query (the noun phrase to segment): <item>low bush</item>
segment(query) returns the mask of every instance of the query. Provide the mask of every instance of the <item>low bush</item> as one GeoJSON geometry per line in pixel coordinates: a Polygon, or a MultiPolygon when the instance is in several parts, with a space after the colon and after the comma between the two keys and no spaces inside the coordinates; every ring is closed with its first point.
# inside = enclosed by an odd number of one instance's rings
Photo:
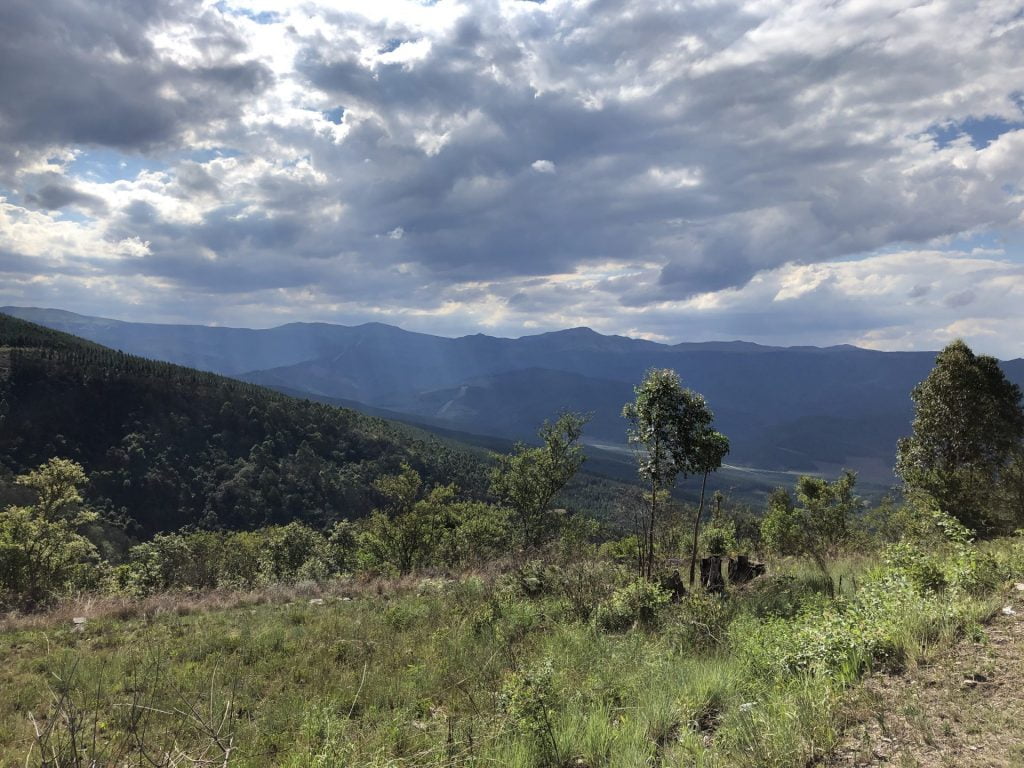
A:
{"type": "Polygon", "coordinates": [[[594,613],[594,622],[599,629],[611,632],[622,631],[634,626],[652,628],[657,624],[670,600],[669,594],[653,583],[638,578],[631,583],[614,591],[611,596],[599,603],[594,613]]]}

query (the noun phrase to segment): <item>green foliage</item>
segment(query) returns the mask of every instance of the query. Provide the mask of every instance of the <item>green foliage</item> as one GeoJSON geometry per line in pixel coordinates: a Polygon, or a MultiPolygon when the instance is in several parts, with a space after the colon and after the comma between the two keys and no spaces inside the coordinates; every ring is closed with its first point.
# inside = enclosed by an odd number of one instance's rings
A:
{"type": "Polygon", "coordinates": [[[810,605],[820,605],[823,599],[831,596],[834,590],[831,578],[822,574],[819,569],[815,568],[808,573],[773,575],[755,581],[750,587],[745,595],[745,608],[753,616],[760,619],[774,618],[783,619],[790,619],[801,613],[810,605]]]}
{"type": "Polygon", "coordinates": [[[401,576],[426,567],[453,568],[482,563],[508,550],[513,543],[507,511],[479,502],[459,500],[456,486],[439,486],[424,494],[419,474],[406,464],[399,475],[382,477],[376,485],[385,499],[385,507],[374,512],[356,534],[358,569],[382,572],[394,571],[401,576]]]}
{"type": "Polygon", "coordinates": [[[173,534],[160,534],[130,550],[128,562],[116,569],[116,582],[120,589],[136,595],[149,595],[168,590],[200,590],[221,587],[251,589],[257,586],[306,580],[321,580],[344,571],[340,566],[355,559],[350,550],[342,552],[342,547],[351,545],[351,541],[329,540],[317,531],[297,522],[283,526],[272,526],[252,532],[216,532],[202,531],[173,534]]]}
{"type": "MultiPolygon", "coordinates": [[[[707,480],[710,473],[720,468],[723,461],[729,450],[729,441],[725,436],[715,430],[709,430],[702,433],[699,437],[696,452],[695,468],[703,474],[699,505],[695,515],[689,575],[689,584],[694,585],[696,578],[696,567],[700,538],[700,526],[704,508],[707,480]]],[[[718,546],[725,546],[720,539],[713,542],[718,546]]],[[[732,543],[735,547],[735,532],[732,531],[732,543]]],[[[716,502],[720,505],[720,498],[716,495],[716,502]]]]}
{"type": "Polygon", "coordinates": [[[382,570],[393,569],[400,575],[405,575],[415,568],[422,567],[432,550],[434,533],[429,514],[418,503],[423,483],[418,472],[408,465],[403,465],[401,473],[393,476],[386,476],[378,479],[375,486],[385,499],[384,509],[376,509],[357,538],[362,557],[360,567],[369,570],[382,570]]]}
{"type": "Polygon", "coordinates": [[[916,506],[918,515],[913,533],[904,540],[888,547],[885,552],[885,561],[890,568],[902,574],[921,592],[940,591],[950,587],[955,592],[973,595],[985,594],[995,588],[1003,578],[999,564],[992,556],[975,547],[971,532],[957,519],[934,506],[928,508],[924,499],[918,496],[916,506]]]}
{"type": "Polygon", "coordinates": [[[52,458],[40,467],[16,478],[16,483],[31,490],[36,499],[35,508],[38,514],[51,521],[65,519],[74,524],[79,525],[95,520],[95,515],[83,509],[81,491],[87,482],[85,471],[78,463],[66,459],[52,458]]]}
{"type": "Polygon", "coordinates": [[[736,607],[727,597],[708,593],[700,590],[694,590],[682,601],[671,623],[666,622],[666,632],[673,642],[684,648],[696,653],[709,653],[725,644],[728,632],[728,628],[736,613],[736,607]]]}
{"type": "Polygon", "coordinates": [[[635,390],[635,400],[623,407],[623,416],[631,424],[627,434],[629,442],[641,448],[638,458],[638,473],[651,489],[639,533],[642,540],[640,570],[648,580],[653,575],[656,533],[663,496],[669,492],[680,475],[707,474],[720,466],[729,449],[728,439],[712,429],[713,415],[703,396],[683,387],[677,372],[666,369],[650,369],[635,390]]]}
{"type": "Polygon", "coordinates": [[[536,448],[517,443],[513,454],[496,456],[498,464],[491,473],[491,492],[514,512],[522,547],[528,551],[534,550],[558,534],[562,518],[551,506],[552,502],[578,471],[586,458],[579,443],[586,417],[573,413],[564,413],[553,423],[545,422],[539,430],[540,446],[536,448]]]}
{"type": "Polygon", "coordinates": [[[804,555],[810,557],[826,573],[828,569],[828,560],[850,540],[850,519],[862,504],[854,493],[856,474],[846,471],[833,483],[817,477],[801,476],[796,483],[796,500],[784,489],[777,489],[770,495],[761,528],[762,540],[768,550],[781,555],[804,555]]]}
{"type": "Polygon", "coordinates": [[[81,489],[86,479],[82,466],[72,461],[56,458],[15,479],[17,484],[28,489],[35,500],[34,504],[26,506],[11,505],[0,511],[0,604],[31,608],[45,603],[68,591],[96,586],[101,576],[96,548],[81,532],[82,528],[96,519],[95,513],[82,505],[81,489]]]}
{"type": "Polygon", "coordinates": [[[355,569],[356,561],[357,534],[355,526],[347,520],[343,520],[334,524],[328,535],[326,555],[330,564],[332,571],[336,573],[350,573],[355,569]]]}
{"type": "Polygon", "coordinates": [[[554,732],[553,719],[558,703],[551,660],[547,660],[533,668],[514,672],[508,675],[503,683],[499,697],[501,709],[512,722],[516,728],[531,738],[539,749],[542,766],[553,766],[559,763],[559,747],[554,732]]]}
{"type": "Polygon", "coordinates": [[[700,550],[710,555],[726,555],[734,553],[738,550],[735,521],[723,516],[717,515],[700,531],[700,550]]]}
{"type": "Polygon", "coordinates": [[[619,564],[627,564],[636,562],[638,549],[640,544],[636,535],[631,535],[620,538],[607,541],[602,543],[598,549],[600,557],[608,559],[619,564]]]}
{"type": "Polygon", "coordinates": [[[953,619],[956,609],[946,603],[925,597],[901,573],[888,571],[869,581],[859,590],[855,601],[823,602],[806,606],[803,613],[790,619],[745,620],[734,625],[731,631],[741,651],[755,667],[770,675],[778,677],[805,672],[834,676],[844,680],[852,680],[871,664],[880,663],[898,666],[904,663],[908,651],[903,635],[908,618],[937,627],[953,619]]]}
{"type": "Polygon", "coordinates": [[[657,625],[670,598],[668,593],[663,590],[656,584],[645,579],[638,579],[625,586],[618,589],[607,599],[601,602],[594,613],[594,621],[597,627],[604,631],[617,632],[636,626],[651,628],[657,625]]]}
{"type": "Polygon", "coordinates": [[[1003,530],[1019,521],[1011,499],[1008,508],[1001,508],[1000,497],[1005,491],[1004,474],[1013,486],[1015,462],[1024,438],[1024,415],[1019,387],[1007,380],[995,358],[975,355],[963,341],[958,340],[947,346],[938,356],[933,371],[911,392],[916,408],[912,435],[899,442],[896,470],[909,488],[925,491],[934,497],[942,510],[956,517],[969,528],[984,533],[1003,530]]]}
{"type": "Polygon", "coordinates": [[[624,406],[623,415],[630,423],[629,442],[642,446],[645,452],[640,461],[639,470],[641,477],[660,489],[672,486],[678,474],[685,476],[703,470],[702,451],[706,446],[699,438],[710,433],[713,417],[702,395],[684,388],[677,373],[667,369],[651,369],[635,390],[635,401],[624,406]]]}
{"type": "Polygon", "coordinates": [[[885,551],[885,561],[888,567],[903,573],[909,581],[921,593],[935,592],[942,592],[948,585],[947,575],[941,563],[932,555],[923,551],[919,546],[907,541],[890,545],[885,551]]]}

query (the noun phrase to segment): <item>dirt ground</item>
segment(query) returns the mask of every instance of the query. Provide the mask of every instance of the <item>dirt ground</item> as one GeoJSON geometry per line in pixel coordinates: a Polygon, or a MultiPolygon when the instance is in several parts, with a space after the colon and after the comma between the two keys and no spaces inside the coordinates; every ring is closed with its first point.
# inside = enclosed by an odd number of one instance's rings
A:
{"type": "Polygon", "coordinates": [[[901,675],[874,675],[854,694],[848,712],[851,722],[838,749],[822,763],[829,768],[864,768],[870,766],[897,766],[901,768],[936,768],[940,766],[963,768],[1001,768],[1024,766],[1024,585],[1012,591],[1004,603],[1012,613],[1001,610],[985,628],[981,641],[963,640],[948,653],[901,675]]]}

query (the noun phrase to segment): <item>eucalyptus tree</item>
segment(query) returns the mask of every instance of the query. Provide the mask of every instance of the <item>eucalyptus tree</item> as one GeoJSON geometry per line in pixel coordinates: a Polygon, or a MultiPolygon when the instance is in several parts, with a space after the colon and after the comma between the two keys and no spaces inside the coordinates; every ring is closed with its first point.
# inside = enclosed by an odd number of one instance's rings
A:
{"type": "MultiPolygon", "coordinates": [[[[695,452],[695,468],[702,473],[702,481],[699,505],[695,516],[689,578],[691,586],[694,582],[697,556],[700,524],[704,509],[707,481],[709,474],[721,467],[722,463],[730,448],[729,441],[726,436],[714,430],[708,430],[699,436],[695,452]]],[[[720,510],[720,498],[716,500],[720,510]]]]}
{"type": "Polygon", "coordinates": [[[999,529],[1001,522],[995,512],[1003,481],[1013,475],[1012,460],[1024,437],[1024,412],[1021,407],[1021,389],[1007,379],[995,358],[974,353],[962,340],[956,340],[941,351],[929,376],[913,389],[911,396],[915,406],[912,435],[901,440],[898,447],[896,470],[909,489],[925,491],[933,496],[941,509],[968,527],[983,532],[999,529]]]}
{"type": "Polygon", "coordinates": [[[713,415],[702,395],[683,387],[679,375],[671,369],[650,369],[635,390],[635,400],[624,406],[623,415],[629,422],[628,439],[638,450],[638,472],[649,488],[649,498],[640,521],[638,563],[641,575],[649,579],[653,572],[655,531],[659,521],[659,506],[665,502],[678,477],[703,472],[711,461],[711,443],[717,440],[711,437],[718,434],[712,429],[713,415]]]}

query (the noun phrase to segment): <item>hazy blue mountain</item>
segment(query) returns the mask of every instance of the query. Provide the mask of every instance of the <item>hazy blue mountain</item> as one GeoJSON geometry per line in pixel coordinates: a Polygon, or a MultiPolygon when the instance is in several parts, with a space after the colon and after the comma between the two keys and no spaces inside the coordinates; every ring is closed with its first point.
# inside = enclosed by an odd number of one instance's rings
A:
{"type": "MultiPolygon", "coordinates": [[[[479,334],[452,339],[416,333],[377,323],[351,327],[318,323],[295,323],[265,330],[129,323],[83,316],[56,310],[2,308],[4,312],[128,352],[234,376],[275,388],[348,401],[427,425],[502,438],[524,439],[533,435],[539,422],[566,407],[593,413],[587,439],[613,447],[625,442],[621,408],[647,367],[674,367],[687,385],[708,397],[720,428],[732,439],[731,463],[782,471],[833,471],[849,465],[878,483],[890,479],[897,438],[908,432],[911,415],[910,389],[928,374],[935,358],[932,352],[879,352],[850,346],[781,348],[742,342],[664,344],[617,336],[604,336],[584,327],[508,340],[479,334]]],[[[1010,378],[1024,384],[1024,360],[1004,363],[1010,378]]]]}

